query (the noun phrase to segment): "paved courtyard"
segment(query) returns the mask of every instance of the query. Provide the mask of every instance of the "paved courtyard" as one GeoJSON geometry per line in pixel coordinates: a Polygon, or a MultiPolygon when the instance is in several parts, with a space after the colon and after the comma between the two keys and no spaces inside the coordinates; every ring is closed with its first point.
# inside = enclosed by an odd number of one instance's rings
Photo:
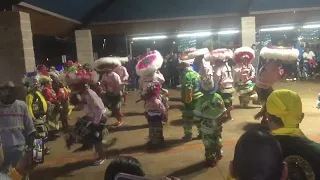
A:
{"type": "MultiPolygon", "coordinates": [[[[148,130],[148,126],[143,114],[143,102],[136,104],[135,101],[139,99],[138,92],[131,92],[128,97],[128,104],[123,108],[124,118],[124,122],[123,126],[112,129],[110,136],[108,138],[109,144],[105,151],[108,161],[100,166],[91,166],[90,161],[93,157],[93,151],[78,152],[74,152],[79,146],[75,147],[69,152],[65,147],[63,132],[58,133],[54,141],[49,142],[51,149],[51,154],[45,157],[45,163],[39,167],[31,176],[31,180],[56,179],[81,180],[93,179],[98,180],[103,180],[105,169],[114,157],[121,155],[128,155],[136,157],[142,164],[147,178],[156,180],[163,176],[170,175],[189,180],[195,179],[200,180],[210,179],[219,180],[227,179],[229,163],[233,156],[234,147],[241,134],[246,130],[259,127],[259,121],[253,120],[253,115],[259,111],[259,106],[252,106],[247,109],[241,109],[235,108],[232,112],[234,121],[224,124],[223,133],[223,145],[224,157],[215,168],[205,168],[202,163],[204,156],[204,150],[201,140],[196,140],[186,143],[180,140],[183,134],[181,115],[180,110],[182,106],[179,99],[181,93],[175,89],[170,91],[171,96],[169,118],[169,123],[164,128],[164,133],[166,141],[166,148],[156,152],[148,152],[145,146],[148,130]]],[[[302,130],[311,139],[320,142],[320,111],[314,108],[320,88],[319,84],[308,82],[290,82],[279,84],[276,89],[284,88],[293,90],[299,93],[302,98],[305,117],[301,125],[302,130]]],[[[83,112],[74,112],[72,115],[71,125],[75,123],[77,117],[81,116],[83,112]]],[[[107,120],[110,124],[115,122],[114,117],[107,120]]],[[[194,137],[196,137],[197,132],[194,126],[194,137]]],[[[235,105],[239,104],[237,98],[235,98],[235,105]]]]}

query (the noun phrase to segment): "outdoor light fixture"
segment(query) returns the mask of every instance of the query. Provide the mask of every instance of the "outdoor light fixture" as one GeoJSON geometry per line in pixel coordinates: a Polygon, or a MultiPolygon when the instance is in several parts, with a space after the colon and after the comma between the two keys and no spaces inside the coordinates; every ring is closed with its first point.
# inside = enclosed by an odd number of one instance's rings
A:
{"type": "Polygon", "coordinates": [[[226,30],[224,31],[219,31],[218,34],[221,35],[235,34],[241,32],[238,30],[226,30]]]}
{"type": "Polygon", "coordinates": [[[320,28],[320,24],[314,24],[312,25],[306,25],[302,27],[305,29],[318,28],[320,28]]]}
{"type": "Polygon", "coordinates": [[[166,36],[162,35],[164,36],[153,36],[139,37],[135,37],[131,39],[133,40],[143,40],[158,39],[165,39],[168,37],[166,36]]]}
{"type": "Polygon", "coordinates": [[[280,31],[291,30],[295,28],[294,26],[288,26],[286,27],[280,27],[270,28],[266,28],[260,29],[261,32],[276,31],[280,31]]]}
{"type": "Polygon", "coordinates": [[[207,36],[211,36],[212,34],[212,32],[200,32],[198,33],[181,34],[178,34],[177,36],[178,38],[183,37],[194,37],[207,36]]]}

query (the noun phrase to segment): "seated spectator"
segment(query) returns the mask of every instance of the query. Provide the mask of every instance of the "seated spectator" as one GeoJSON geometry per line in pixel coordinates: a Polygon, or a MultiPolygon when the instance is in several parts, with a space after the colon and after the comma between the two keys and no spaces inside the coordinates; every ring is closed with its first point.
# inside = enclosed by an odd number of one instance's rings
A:
{"type": "Polygon", "coordinates": [[[288,171],[286,164],[283,159],[281,148],[279,144],[276,139],[266,132],[258,131],[248,131],[241,136],[236,145],[234,154],[234,158],[230,165],[230,174],[234,179],[239,180],[283,180],[287,179],[287,175],[288,171]]]}
{"type": "Polygon", "coordinates": [[[284,157],[285,158],[289,168],[289,175],[290,179],[297,179],[301,180],[306,179],[313,179],[312,176],[315,176],[315,179],[320,179],[320,144],[312,141],[307,138],[304,134],[299,127],[299,125],[304,117],[304,113],[302,111],[302,104],[301,99],[297,93],[290,90],[283,89],[281,90],[277,90],[272,92],[269,97],[266,104],[267,111],[267,115],[269,122],[269,126],[272,134],[279,142],[282,148],[284,157]]]}
{"type": "Polygon", "coordinates": [[[136,158],[129,156],[120,156],[115,159],[110,163],[105,172],[105,176],[104,179],[107,180],[114,180],[117,174],[122,173],[124,173],[132,175],[144,177],[145,175],[145,174],[142,169],[142,165],[140,163],[136,158]]]}

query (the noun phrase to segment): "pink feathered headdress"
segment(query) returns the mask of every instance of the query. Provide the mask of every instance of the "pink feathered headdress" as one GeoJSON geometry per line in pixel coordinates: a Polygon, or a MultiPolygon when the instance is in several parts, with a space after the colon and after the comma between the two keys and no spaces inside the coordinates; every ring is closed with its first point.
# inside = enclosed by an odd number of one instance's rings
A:
{"type": "Polygon", "coordinates": [[[234,59],[236,63],[241,63],[244,58],[246,58],[248,60],[247,63],[250,64],[253,60],[255,57],[255,52],[252,48],[248,47],[239,47],[241,48],[237,48],[234,53],[234,59]]]}
{"type": "Polygon", "coordinates": [[[219,60],[221,61],[225,61],[229,59],[233,58],[233,54],[232,50],[223,48],[224,49],[217,49],[213,50],[209,53],[204,56],[204,59],[207,61],[215,61],[219,60]]]}
{"type": "Polygon", "coordinates": [[[139,61],[136,66],[136,71],[137,75],[142,76],[147,76],[155,72],[162,67],[163,59],[160,53],[156,50],[153,51],[150,51],[147,56],[142,57],[139,61]]]}
{"type": "Polygon", "coordinates": [[[88,84],[93,84],[97,83],[99,77],[97,73],[93,72],[79,71],[73,71],[75,72],[70,72],[65,74],[61,77],[68,85],[81,84],[81,83],[88,84]]]}

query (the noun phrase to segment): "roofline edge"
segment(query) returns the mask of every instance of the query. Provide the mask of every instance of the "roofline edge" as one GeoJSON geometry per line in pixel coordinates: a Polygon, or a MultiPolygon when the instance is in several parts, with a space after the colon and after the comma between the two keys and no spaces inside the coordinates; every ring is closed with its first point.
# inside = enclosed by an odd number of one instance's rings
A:
{"type": "Polygon", "coordinates": [[[43,13],[57,18],[66,20],[70,22],[77,23],[75,24],[80,24],[82,23],[78,21],[71,18],[66,17],[56,13],[49,11],[33,5],[23,2],[19,2],[21,3],[17,4],[26,8],[33,9],[31,10],[37,11],[41,13],[43,13]]]}

